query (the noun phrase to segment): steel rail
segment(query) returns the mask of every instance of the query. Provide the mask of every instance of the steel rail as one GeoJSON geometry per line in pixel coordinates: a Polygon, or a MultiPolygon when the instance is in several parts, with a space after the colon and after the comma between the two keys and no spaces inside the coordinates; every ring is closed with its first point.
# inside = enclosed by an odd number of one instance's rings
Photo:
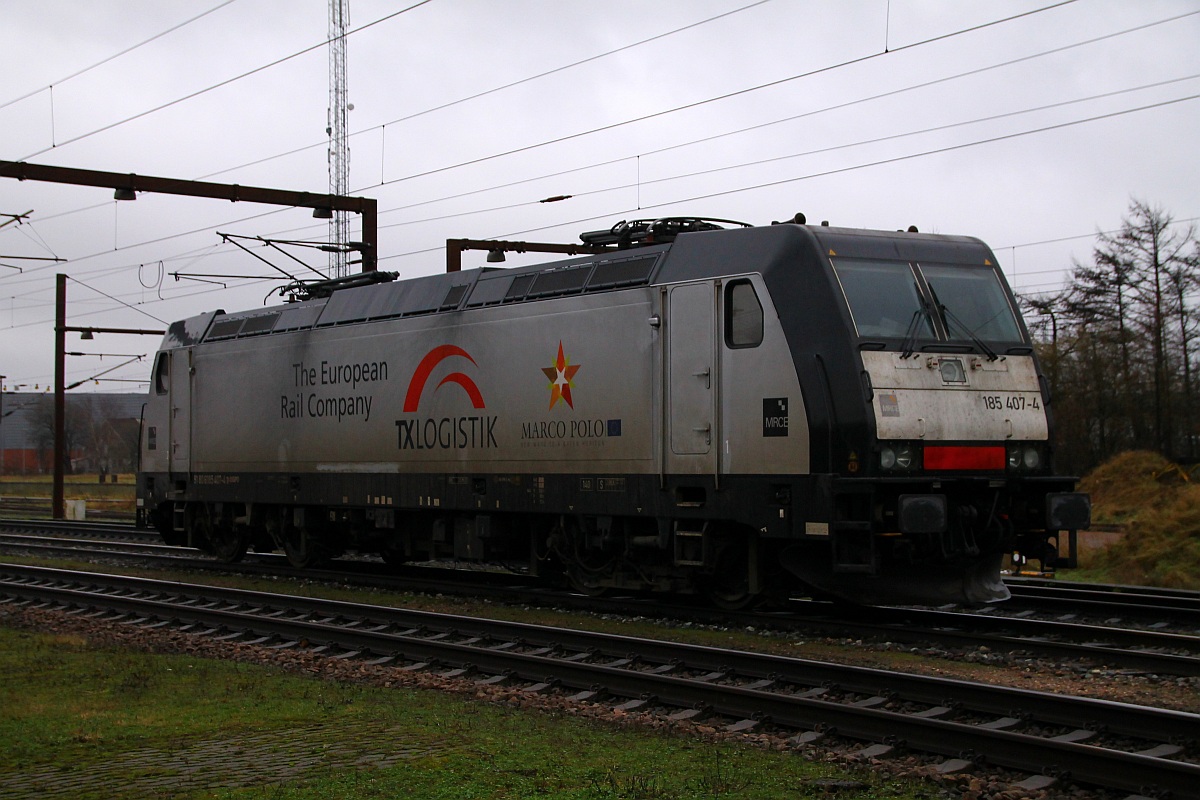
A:
{"type": "Polygon", "coordinates": [[[157,532],[138,528],[128,525],[104,522],[96,522],[26,519],[0,519],[0,532],[11,533],[17,532],[26,533],[61,533],[73,536],[100,538],[114,537],[140,541],[148,541],[155,540],[161,543],[161,538],[157,532]]]}
{"type": "Polygon", "coordinates": [[[1156,588],[1115,586],[1111,587],[1081,586],[1066,584],[1053,586],[1026,584],[1015,585],[1009,584],[1015,604],[1043,607],[1068,608],[1075,611],[1094,608],[1110,611],[1123,610],[1160,616],[1172,617],[1195,622],[1200,621],[1200,593],[1161,590],[1156,588]]]}
{"type": "MultiPolygon", "coordinates": [[[[829,635],[869,636],[916,645],[971,648],[1022,653],[1045,658],[1086,659],[1096,664],[1168,675],[1200,676],[1200,637],[1154,630],[1142,630],[1008,616],[897,607],[869,607],[855,612],[842,609],[837,618],[820,618],[829,611],[825,604],[795,603],[792,616],[721,612],[717,616],[740,624],[825,631],[829,635]]],[[[253,575],[267,573],[344,580],[347,572],[327,570],[297,570],[284,564],[281,556],[256,554],[251,564],[228,564],[212,561],[193,549],[146,544],[93,543],[52,537],[47,540],[0,532],[0,544],[47,554],[85,555],[87,547],[97,547],[91,556],[127,556],[153,562],[160,566],[209,569],[253,575]]],[[[650,605],[643,600],[583,598],[556,592],[543,586],[513,587],[513,576],[503,575],[498,586],[471,586],[470,592],[506,598],[525,598],[640,615],[668,613],[703,619],[717,613],[693,607],[650,605]]],[[[450,581],[444,576],[383,576],[377,570],[370,575],[356,574],[353,579],[398,590],[449,591],[463,590],[463,572],[453,571],[450,581]]]]}
{"type": "Polygon", "coordinates": [[[1200,730],[1200,715],[968,683],[657,641],[311,599],[101,575],[65,576],[52,570],[3,567],[5,594],[73,607],[98,604],[135,617],[135,621],[184,620],[210,634],[231,630],[344,649],[348,652],[433,664],[580,690],[599,685],[614,696],[641,699],[668,706],[697,707],[737,719],[765,719],[788,728],[836,728],[837,734],[872,741],[901,739],[910,748],[956,757],[967,751],[985,755],[989,764],[1143,793],[1170,791],[1176,798],[1200,796],[1200,766],[1161,757],[1170,739],[1194,738],[1200,730]],[[1089,734],[1080,724],[1163,744],[1137,753],[1108,750],[1074,741],[1089,734]],[[1051,739],[1004,729],[1017,723],[1014,713],[1045,725],[1066,726],[1071,732],[1051,739]],[[991,727],[943,719],[956,706],[978,713],[1006,714],[1011,718],[991,727]],[[913,703],[939,704],[921,713],[909,714],[875,707],[893,694],[913,703]],[[821,683],[870,697],[850,704],[821,699],[821,683]],[[51,580],[68,581],[72,587],[54,586],[51,580]]]}
{"type": "Polygon", "coordinates": [[[63,537],[6,533],[0,533],[0,546],[7,546],[17,549],[62,555],[121,555],[138,558],[161,559],[176,563],[183,559],[191,558],[195,559],[204,558],[204,564],[214,564],[211,558],[204,557],[198,549],[159,544],[98,539],[72,539],[63,537]]]}
{"type": "Polygon", "coordinates": [[[1128,584],[1112,584],[1083,582],[1071,580],[1062,580],[1054,578],[1011,575],[1003,577],[1004,582],[1010,587],[1029,587],[1070,590],[1083,590],[1101,592],[1169,597],[1200,598],[1200,591],[1195,590],[1167,587],[1143,586],[1128,584]]]}
{"type": "Polygon", "coordinates": [[[986,614],[886,607],[870,609],[870,613],[881,621],[875,623],[881,635],[893,634],[908,641],[932,638],[957,639],[964,644],[1053,654],[1071,658],[1088,658],[1180,676],[1200,676],[1200,637],[1161,631],[1103,626],[1057,620],[1041,620],[1010,616],[990,616],[986,614]],[[1189,654],[1155,652],[1159,649],[1170,649],[1189,654]],[[1073,641],[1055,641],[1052,637],[1066,637],[1073,641]]]}
{"type": "MultiPolygon", "coordinates": [[[[1145,609],[1152,613],[1160,611],[1197,612],[1189,618],[1200,621],[1200,591],[1127,585],[1079,583],[1047,579],[1008,576],[1004,579],[1015,600],[995,606],[1000,609],[1028,604],[1035,605],[1040,602],[1058,608],[1065,606],[1072,611],[1090,608],[1109,613],[1121,609],[1145,609]]],[[[159,540],[158,532],[121,523],[0,518],[0,530],[55,531],[81,536],[97,534],[123,536],[133,539],[159,540]]]]}

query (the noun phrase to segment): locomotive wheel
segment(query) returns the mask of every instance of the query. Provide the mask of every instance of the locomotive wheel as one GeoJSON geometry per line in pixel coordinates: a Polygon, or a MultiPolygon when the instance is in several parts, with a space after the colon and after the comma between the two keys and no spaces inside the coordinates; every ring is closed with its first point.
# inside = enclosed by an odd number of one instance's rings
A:
{"type": "Polygon", "coordinates": [[[244,557],[249,547],[249,538],[245,532],[230,524],[223,524],[215,527],[210,537],[210,542],[215,556],[220,560],[226,563],[233,563],[240,562],[244,557]]]}
{"type": "Polygon", "coordinates": [[[304,569],[320,565],[325,559],[325,554],[318,538],[306,528],[300,528],[293,526],[288,526],[284,532],[283,541],[284,552],[290,564],[299,569],[304,569]]]}
{"type": "Polygon", "coordinates": [[[192,525],[195,535],[193,540],[207,544],[201,545],[224,563],[235,563],[241,561],[247,552],[249,544],[249,537],[245,529],[235,525],[230,521],[214,517],[214,510],[207,504],[198,507],[193,515],[192,525]]]}
{"type": "Polygon", "coordinates": [[[736,611],[748,609],[759,603],[762,599],[759,595],[752,593],[750,585],[750,549],[748,543],[744,541],[731,540],[718,543],[715,558],[714,573],[703,586],[705,597],[715,606],[726,611],[736,611]]]}
{"type": "Polygon", "coordinates": [[[562,562],[566,578],[572,590],[589,597],[601,597],[608,589],[601,577],[611,569],[612,563],[608,556],[601,555],[600,558],[606,562],[598,566],[591,566],[585,563],[589,554],[585,549],[582,541],[583,537],[578,521],[572,518],[566,518],[550,533],[550,547],[557,552],[562,562]]]}
{"type": "Polygon", "coordinates": [[[589,597],[602,597],[609,588],[601,584],[599,580],[588,575],[575,565],[567,570],[567,575],[570,586],[574,591],[589,597]]]}

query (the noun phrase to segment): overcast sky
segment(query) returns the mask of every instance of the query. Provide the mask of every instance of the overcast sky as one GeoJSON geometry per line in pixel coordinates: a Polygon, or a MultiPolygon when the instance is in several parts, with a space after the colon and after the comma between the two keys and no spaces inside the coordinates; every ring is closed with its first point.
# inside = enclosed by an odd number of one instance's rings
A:
{"type": "MultiPolygon", "coordinates": [[[[1160,206],[1183,224],[1200,217],[1200,3],[1195,0],[962,2],[958,0],[408,0],[350,0],[348,87],[352,193],[379,199],[380,268],[411,277],[443,271],[446,237],[566,242],[622,219],[675,215],[719,217],[763,224],[804,211],[811,223],[974,235],[991,244],[1017,291],[1056,291],[1075,260],[1089,261],[1096,231],[1116,229],[1133,198],[1160,206]]],[[[0,0],[0,159],[327,193],[328,3],[324,0],[0,0]]],[[[108,190],[1,179],[0,214],[32,214],[0,232],[0,347],[6,389],[45,387],[53,380],[54,274],[68,273],[68,325],[151,328],[207,310],[256,308],[282,283],[268,267],[215,234],[323,240],[327,228],[308,211],[148,194],[119,204],[108,190]],[[15,256],[63,258],[65,263],[19,259],[15,256]]],[[[113,355],[69,358],[68,382],[81,380],[158,346],[152,337],[102,335],[67,349],[113,355]]],[[[148,359],[103,376],[139,381],[149,375],[148,359]]],[[[91,391],[131,391],[138,384],[102,382],[91,391]]],[[[308,250],[297,255],[322,270],[325,257],[308,250]]],[[[480,266],[486,254],[470,253],[463,266],[480,266]]],[[[276,255],[275,262],[293,272],[304,269],[276,255]]]]}

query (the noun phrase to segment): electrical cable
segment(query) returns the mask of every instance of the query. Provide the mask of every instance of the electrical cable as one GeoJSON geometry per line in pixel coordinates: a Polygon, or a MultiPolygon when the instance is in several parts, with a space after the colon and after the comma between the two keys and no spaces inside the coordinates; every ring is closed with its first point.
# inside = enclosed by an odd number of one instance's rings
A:
{"type": "MultiPolygon", "coordinates": [[[[890,96],[917,89],[981,73],[990,70],[1069,50],[1142,30],[1159,25],[1165,24],[1200,13],[1196,11],[1187,13],[1126,29],[1113,33],[1031,55],[982,68],[976,69],[939,79],[884,93],[863,98],[845,103],[816,110],[802,114],[745,128],[670,146],[647,152],[639,155],[648,155],[661,153],[699,143],[713,140],[740,133],[758,129],[772,125],[797,119],[830,110],[838,109],[872,100],[890,96]]],[[[918,46],[925,43],[936,41],[994,25],[1024,16],[1055,8],[1076,1],[1074,0],[1066,0],[1066,2],[1060,3],[1040,9],[1035,10],[1011,17],[982,24],[973,28],[968,28],[906,45],[891,52],[898,52],[918,46]]],[[[498,188],[503,188],[546,178],[559,176],[584,169],[588,169],[608,165],[633,158],[633,156],[623,156],[623,157],[593,164],[588,166],[554,173],[537,178],[525,179],[495,187],[491,187],[473,192],[468,192],[441,198],[433,201],[425,201],[428,203],[457,198],[478,192],[488,191],[498,188]]],[[[845,64],[828,66],[810,73],[794,76],[743,90],[733,94],[739,94],[778,84],[821,72],[837,68],[845,64]]],[[[418,175],[395,179],[385,182],[381,182],[370,187],[364,187],[354,190],[354,193],[361,193],[364,189],[387,185],[423,175],[433,174],[427,171],[418,175]]],[[[505,154],[498,154],[469,162],[464,162],[435,170],[434,172],[452,169],[485,160],[499,157],[505,154]]],[[[396,209],[390,209],[379,212],[383,214],[396,210],[401,210],[424,204],[420,203],[400,207],[396,209]]],[[[510,152],[518,152],[547,144],[557,143],[563,139],[558,139],[541,145],[534,145],[510,152]]],[[[44,217],[43,221],[72,213],[76,213],[76,210],[60,214],[44,217]]],[[[726,95],[718,98],[710,98],[702,103],[712,102],[731,95],[726,95]]],[[[584,135],[589,132],[583,132],[574,134],[567,138],[572,138],[584,135]]],[[[617,123],[617,125],[624,125],[644,118],[617,123]]],[[[248,166],[264,162],[260,160],[243,166],[248,166]]],[[[249,220],[264,216],[262,215],[244,218],[249,220]]],[[[665,113],[670,113],[670,110],[665,112],[659,112],[655,116],[665,113]]],[[[857,60],[845,63],[847,64],[857,63],[857,60]]],[[[100,206],[89,206],[88,209],[93,209],[100,206]]],[[[881,54],[876,54],[867,58],[876,57],[881,54]]],[[[743,10],[752,6],[748,6],[738,10],[743,10]]],[[[609,128],[604,128],[599,130],[605,130],[609,128]]],[[[300,151],[289,151],[289,153],[300,151]]],[[[213,175],[222,173],[211,173],[213,175]]],[[[306,147],[301,149],[310,149],[306,147]]],[[[263,160],[269,160],[273,157],[263,160]]],[[[231,170],[222,170],[226,172],[231,170]]],[[[225,224],[234,224],[230,222],[225,224]]]]}
{"type": "MultiPolygon", "coordinates": [[[[292,60],[326,46],[333,40],[326,40],[233,77],[188,94],[176,99],[71,138],[34,152],[17,160],[23,161],[107,131],[187,101],[292,60]]],[[[434,0],[420,0],[412,5],[347,32],[347,36],[357,33],[427,4],[434,0]]]]}
{"type": "Polygon", "coordinates": [[[0,104],[0,110],[67,82],[133,51],[141,47],[178,30],[235,2],[235,0],[226,0],[220,4],[129,47],[68,75],[47,85],[0,104]]]}
{"type": "MultiPolygon", "coordinates": [[[[1071,4],[1078,0],[1062,0],[1062,2],[911,43],[890,51],[873,53],[764,83],[617,122],[484,156],[442,167],[432,169],[376,184],[382,186],[437,174],[466,166],[471,166],[507,156],[517,154],[642,122],[778,86],[794,81],[869,62],[879,58],[942,41],[1071,4]]],[[[1190,14],[1200,14],[1199,10],[1190,14]]]]}
{"type": "MultiPolygon", "coordinates": [[[[679,198],[645,207],[639,210],[665,207],[704,199],[837,174],[944,153],[1074,126],[1113,118],[1142,111],[1160,108],[1200,98],[1200,94],[1194,95],[1090,117],[955,145],[950,145],[929,150],[778,180],[685,198],[679,198]]],[[[569,223],[557,223],[551,226],[501,234],[498,238],[510,238],[544,230],[562,227],[566,224],[575,224],[613,218],[634,211],[627,209],[598,215],[569,223]]],[[[389,260],[437,251],[440,246],[381,257],[380,261],[389,260]]],[[[587,193],[592,194],[628,188],[628,184],[587,193]]],[[[477,210],[462,215],[482,213],[477,210]]],[[[109,295],[104,295],[117,302],[122,302],[109,295]]],[[[461,215],[447,215],[436,219],[461,215]]],[[[533,203],[522,203],[517,205],[529,205],[533,203]]]]}
{"type": "MultiPolygon", "coordinates": [[[[348,138],[384,129],[388,126],[411,120],[493,94],[623,52],[742,12],[764,4],[771,0],[757,0],[749,4],[681,27],[572,62],[565,64],[498,86],[466,96],[351,133],[348,138]]],[[[322,141],[201,176],[201,180],[221,175],[328,145],[328,141],[322,141]]]]}
{"type": "MultiPolygon", "coordinates": [[[[740,187],[684,198],[679,198],[645,207],[642,210],[662,207],[748,191],[847,172],[959,150],[967,148],[1075,126],[1168,106],[1200,98],[1199,94],[1174,99],[1047,126],[954,145],[950,145],[919,152],[788,178],[780,179],[764,183],[740,187]]],[[[391,227],[439,220],[460,216],[468,216],[495,210],[508,210],[522,206],[535,204],[539,201],[526,201],[524,202],[482,210],[479,209],[382,227],[391,227]]],[[[187,232],[125,246],[124,249],[156,243],[166,240],[209,230],[205,227],[187,232]]],[[[592,195],[629,188],[632,184],[624,184],[616,186],[576,193],[580,195],[592,195]]],[[[552,226],[513,233],[503,234],[500,239],[551,228],[562,227],[564,223],[558,223],[552,226]]],[[[428,249],[381,257],[381,261],[428,252],[428,249]]],[[[589,222],[598,219],[613,218],[629,210],[587,218],[576,222],[589,222]]],[[[958,123],[913,133],[922,133],[961,125],[968,123],[958,123]]],[[[102,254],[109,254],[111,250],[71,260],[73,263],[102,254]]],[[[654,182],[661,182],[704,173],[709,171],[662,179],[654,182]]],[[[1094,97],[1102,97],[1133,90],[1121,90],[1121,92],[1105,93],[1094,97]]],[[[1191,77],[1162,82],[1167,83],[1190,79],[1191,77]]],[[[914,134],[899,134],[885,139],[914,134]]],[[[997,116],[1009,116],[1025,112],[1013,112],[1011,114],[997,116]]],[[[993,118],[983,118],[975,121],[987,121],[993,118]]],[[[1053,106],[1048,106],[1029,110],[1034,111],[1053,106]]],[[[744,165],[735,165],[724,170],[744,165]]],[[[785,156],[779,158],[788,158],[797,156],[785,156]]],[[[748,162],[752,165],[759,162],[748,162]]],[[[844,145],[834,149],[852,145],[844,145]]]]}
{"type": "MultiPolygon", "coordinates": [[[[1040,106],[911,131],[788,154],[647,180],[590,190],[575,190],[571,197],[583,197],[638,186],[642,188],[659,184],[787,160],[932,133],[1063,107],[1200,78],[1200,74],[1187,76],[1040,106]]],[[[379,226],[381,230],[482,213],[506,210],[533,204],[541,201],[525,201],[518,203],[419,219],[379,226]]],[[[467,192],[438,200],[456,199],[476,193],[467,192]]],[[[419,203],[401,208],[410,208],[428,204],[419,203]]],[[[1084,122],[1102,118],[1096,117],[1084,122]]]]}
{"type": "Polygon", "coordinates": [[[128,308],[152,319],[164,325],[168,325],[169,323],[133,305],[124,302],[116,298],[109,294],[73,277],[68,276],[70,280],[88,289],[128,308]]]}
{"type": "MultiPolygon", "coordinates": [[[[139,243],[135,245],[130,245],[125,247],[142,246],[142,245],[156,242],[171,238],[175,238],[178,236],[185,235],[187,234],[178,234],[168,237],[163,237],[159,239],[153,240],[149,242],[139,243]]],[[[756,187],[747,187],[740,189],[731,190],[730,192],[723,192],[717,194],[726,194],[730,193],[734,191],[744,191],[750,189],[757,188],[761,188],[761,186],[756,187]]],[[[917,157],[921,155],[927,155],[936,152],[941,152],[939,151],[930,151],[927,153],[909,155],[902,158],[912,158],[917,157]]],[[[952,148],[945,148],[948,149],[958,149],[958,147],[972,146],[974,144],[984,143],[982,142],[975,143],[971,143],[966,145],[960,145],[956,147],[952,148]]],[[[207,226],[206,228],[198,229],[195,231],[189,233],[200,232],[210,229],[207,226]]],[[[247,219],[253,219],[258,217],[267,216],[267,214],[262,214],[260,215],[256,215],[253,217],[247,219]]],[[[793,180],[801,180],[807,177],[813,177],[811,176],[803,176],[803,177],[792,179],[793,180]]],[[[874,164],[869,164],[867,165],[862,165],[853,168],[862,168],[866,166],[871,166],[874,164]]],[[[1082,121],[1078,121],[1074,123],[1066,123],[1069,124],[1078,124],[1085,121],[1091,121],[1089,120],[1084,120],[1082,121]]],[[[1037,131],[1031,131],[1020,134],[1014,134],[1017,135],[1025,135],[1032,132],[1039,132],[1037,131]]],[[[881,162],[875,162],[878,163],[887,163],[892,160],[888,160],[881,162]]],[[[1041,130],[1048,130],[1053,128],[1047,128],[1041,130]]],[[[1132,113],[1130,112],[1117,112],[1120,113],[1132,113]]],[[[992,140],[984,140],[987,141],[997,141],[994,139],[992,140]]],[[[1097,117],[1096,119],[1100,119],[1105,117],[1097,117]]],[[[391,256],[388,258],[393,258],[398,256],[391,256]]],[[[555,227],[560,227],[561,225],[553,226],[555,227]]],[[[716,196],[714,195],[705,195],[708,196],[716,196]]],[[[1061,127],[1059,126],[1051,126],[1054,127],[1061,127]]],[[[1003,138],[1009,138],[1007,137],[1000,137],[1003,138]]],[[[429,252],[427,251],[420,251],[423,252],[429,252]]],[[[1189,97],[1184,99],[1190,99],[1189,97]]],[[[1171,102],[1177,102],[1176,100],[1171,102]]],[[[268,213],[274,213],[273,211],[268,213]]],[[[911,47],[912,45],[908,45],[911,47]]],[[[127,248],[120,248],[125,249],[127,248]]]]}
{"type": "MultiPolygon", "coordinates": [[[[1130,28],[1057,48],[936,79],[830,106],[776,120],[648,151],[638,154],[644,156],[659,154],[673,150],[812,116],[830,111],[837,110],[975,75],[1092,44],[1136,32],[1198,14],[1199,12],[1192,12],[1130,28]]],[[[380,211],[380,215],[487,192],[562,176],[590,169],[608,166],[635,158],[635,156],[622,156],[616,158],[520,180],[423,201],[380,211]]],[[[481,211],[507,210],[525,204],[524,203],[485,209],[481,211]]],[[[1187,79],[1181,78],[1143,86],[1137,88],[1147,88],[1187,79]]],[[[389,185],[407,179],[399,178],[375,186],[389,185]]],[[[364,186],[353,191],[360,193],[369,187],[364,186]]],[[[1055,105],[1063,105],[1081,101],[1075,100],[1055,105]]],[[[1092,99],[1107,95],[1094,95],[1092,99]]],[[[434,217],[433,221],[447,217],[434,217]]],[[[575,197],[584,192],[574,192],[575,197]]]]}

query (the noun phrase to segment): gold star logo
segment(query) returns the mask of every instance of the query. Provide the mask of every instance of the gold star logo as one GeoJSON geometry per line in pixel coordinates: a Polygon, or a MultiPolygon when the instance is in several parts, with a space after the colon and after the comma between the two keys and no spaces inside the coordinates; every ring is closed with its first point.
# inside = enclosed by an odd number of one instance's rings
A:
{"type": "Polygon", "coordinates": [[[561,398],[573,409],[573,404],[571,392],[573,385],[572,379],[579,369],[581,365],[570,365],[569,360],[564,355],[562,343],[560,339],[556,361],[552,366],[541,370],[551,382],[549,386],[551,393],[549,409],[553,409],[561,398]]]}

